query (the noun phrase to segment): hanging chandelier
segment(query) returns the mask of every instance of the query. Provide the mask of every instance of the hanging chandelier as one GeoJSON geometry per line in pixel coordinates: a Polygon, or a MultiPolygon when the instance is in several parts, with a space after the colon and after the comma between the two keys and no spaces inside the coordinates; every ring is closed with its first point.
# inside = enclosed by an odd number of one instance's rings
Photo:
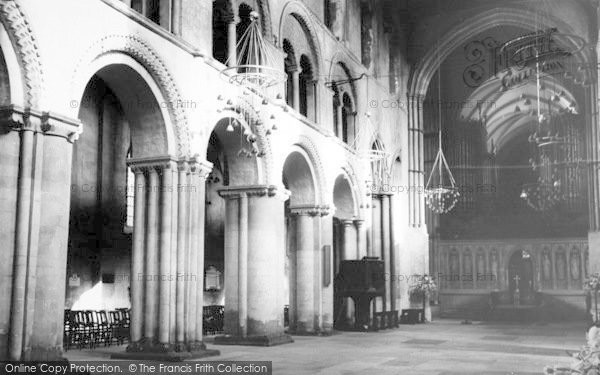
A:
{"type": "Polygon", "coordinates": [[[434,213],[441,214],[447,213],[453,209],[458,201],[460,193],[450,169],[443,151],[442,142],[442,137],[441,86],[441,68],[438,72],[438,151],[424,190],[426,204],[434,213]]]}
{"type": "Polygon", "coordinates": [[[376,187],[380,189],[389,184],[391,177],[389,165],[392,154],[385,149],[382,143],[377,137],[374,126],[371,120],[371,112],[365,112],[365,122],[360,122],[361,126],[355,138],[350,147],[358,150],[357,154],[358,158],[368,162],[371,170],[371,180],[367,182],[367,191],[374,191],[376,187]],[[373,141],[372,145],[368,144],[373,141]]]}
{"type": "Polygon", "coordinates": [[[266,155],[264,145],[258,139],[270,136],[277,128],[276,122],[277,114],[286,108],[281,94],[277,94],[273,101],[270,97],[270,88],[285,83],[288,76],[280,69],[267,65],[276,61],[261,33],[258,13],[254,11],[249,14],[250,21],[247,28],[236,45],[236,61],[226,60],[227,67],[220,71],[220,77],[229,84],[234,86],[235,95],[227,100],[223,95],[218,95],[218,100],[226,101],[224,109],[234,113],[228,119],[226,131],[230,133],[238,132],[240,136],[240,145],[237,156],[243,158],[262,157],[266,155]]]}
{"type": "Polygon", "coordinates": [[[547,154],[542,153],[540,157],[540,162],[536,163],[532,160],[532,167],[534,171],[539,172],[538,180],[534,183],[527,183],[523,185],[523,189],[520,197],[525,200],[529,207],[539,212],[548,210],[565,198],[562,192],[562,185],[553,162],[547,154]]]}
{"type": "Polygon", "coordinates": [[[514,52],[514,56],[526,56],[522,61],[523,66],[533,62],[535,66],[536,98],[535,128],[528,138],[533,150],[530,162],[533,172],[538,175],[536,182],[524,184],[520,196],[532,209],[539,212],[546,211],[556,206],[564,197],[559,166],[563,160],[562,150],[566,146],[567,140],[563,133],[565,126],[556,120],[565,112],[577,114],[576,105],[574,101],[569,102],[565,91],[551,92],[548,87],[541,83],[542,63],[558,58],[563,58],[571,55],[560,49],[552,47],[551,38],[557,30],[540,31],[514,39],[504,44],[501,51],[505,52],[510,49],[514,52]],[[543,96],[548,104],[547,113],[542,113],[542,91],[550,96],[543,96]],[[553,113],[552,106],[566,107],[564,111],[557,115],[553,113]]]}

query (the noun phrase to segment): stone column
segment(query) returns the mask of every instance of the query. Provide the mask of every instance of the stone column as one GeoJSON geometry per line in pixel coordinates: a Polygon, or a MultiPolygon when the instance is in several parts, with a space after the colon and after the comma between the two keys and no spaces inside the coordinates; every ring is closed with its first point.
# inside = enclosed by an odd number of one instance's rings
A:
{"type": "Polygon", "coordinates": [[[319,329],[323,332],[329,333],[333,331],[333,318],[334,295],[333,291],[334,287],[334,280],[333,243],[333,210],[328,206],[321,208],[319,223],[321,238],[320,246],[318,255],[321,259],[322,264],[318,271],[322,274],[321,281],[317,286],[321,291],[321,299],[316,302],[320,303],[322,315],[319,329]]]}
{"type": "Polygon", "coordinates": [[[299,78],[300,74],[299,68],[291,72],[292,77],[293,89],[292,88],[293,98],[292,103],[295,110],[299,112],[300,110],[300,82],[299,78]]]}
{"type": "Polygon", "coordinates": [[[342,107],[341,96],[339,99],[339,104],[336,108],[337,114],[337,124],[335,124],[335,125],[337,129],[338,138],[343,141],[343,127],[342,116],[343,118],[342,111],[342,107]]]}
{"type": "Polygon", "coordinates": [[[176,259],[178,272],[176,276],[176,337],[175,341],[180,348],[184,345],[185,339],[185,302],[186,298],[185,293],[185,282],[183,278],[178,277],[180,271],[186,269],[186,254],[188,251],[188,234],[190,229],[189,218],[189,166],[188,161],[182,160],[179,164],[178,215],[178,226],[177,230],[178,244],[176,259]]]}
{"type": "Polygon", "coordinates": [[[356,259],[361,259],[366,256],[367,256],[365,236],[366,236],[366,231],[364,225],[365,220],[359,219],[354,220],[357,236],[357,255],[356,259]]]}
{"type": "Polygon", "coordinates": [[[384,306],[384,311],[390,311],[391,305],[391,259],[390,236],[390,195],[385,194],[381,196],[381,217],[382,239],[382,255],[384,262],[384,271],[388,276],[385,282],[384,306]]]}
{"type": "MultiPolygon", "coordinates": [[[[160,272],[161,280],[160,284],[159,311],[159,343],[167,349],[170,341],[170,299],[171,287],[169,280],[171,276],[171,239],[173,208],[172,203],[173,179],[172,170],[176,168],[175,162],[168,162],[162,172],[161,195],[160,200],[161,204],[160,243],[159,255],[160,261],[160,272]]],[[[138,194],[135,194],[136,199],[138,194]]]]}
{"type": "Polygon", "coordinates": [[[228,61],[227,59],[228,66],[237,66],[237,27],[236,29],[237,23],[235,18],[232,14],[228,20],[227,36],[228,46],[228,61]]]}
{"type": "Polygon", "coordinates": [[[390,293],[391,297],[390,306],[391,311],[396,311],[397,307],[398,291],[398,282],[397,261],[399,258],[398,249],[396,243],[396,229],[397,218],[395,217],[396,209],[396,196],[390,196],[390,210],[389,208],[390,215],[389,222],[390,232],[390,293]]]}
{"type": "Polygon", "coordinates": [[[203,305],[203,272],[204,244],[203,239],[204,179],[212,164],[202,161],[183,159],[178,161],[169,157],[130,159],[128,163],[136,173],[136,184],[131,293],[132,297],[131,340],[126,353],[114,353],[112,358],[181,360],[219,354],[217,350],[207,350],[202,340],[201,312],[198,317],[197,307],[203,305]]]}
{"type": "MultiPolygon", "coordinates": [[[[586,104],[592,109],[586,112],[586,120],[585,137],[587,142],[586,146],[587,150],[586,155],[588,159],[588,201],[589,223],[588,243],[589,247],[589,274],[600,272],[600,125],[599,116],[597,112],[600,85],[597,77],[592,83],[588,95],[586,95],[586,104]]],[[[600,39],[597,38],[596,51],[596,57],[600,51],[600,39]]],[[[596,15],[596,19],[600,19],[600,5],[597,5],[596,15]]]]}
{"type": "MultiPolygon", "coordinates": [[[[62,357],[62,336],[64,309],[69,214],[72,153],[72,145],[82,130],[79,121],[44,112],[12,106],[0,108],[0,133],[16,131],[21,138],[13,137],[19,144],[18,155],[12,155],[17,166],[11,166],[7,169],[18,169],[18,182],[16,188],[15,207],[7,207],[9,212],[17,212],[13,239],[5,246],[7,254],[5,261],[12,263],[12,297],[6,296],[6,303],[10,305],[10,319],[6,332],[8,339],[8,360],[56,360],[62,357]]],[[[14,221],[15,217],[6,217],[5,212],[0,212],[0,219],[14,221]]]]}
{"type": "MultiPolygon", "coordinates": [[[[342,260],[354,260],[356,252],[354,251],[355,241],[353,241],[352,231],[354,230],[354,222],[351,220],[343,220],[342,223],[343,239],[343,243],[342,260]]],[[[345,312],[346,322],[349,326],[354,324],[354,316],[355,312],[353,300],[350,298],[346,298],[346,304],[347,308],[345,312]]]]}
{"type": "Polygon", "coordinates": [[[245,192],[241,192],[239,196],[239,228],[238,226],[239,236],[238,265],[238,300],[239,305],[238,318],[240,330],[240,336],[243,338],[247,337],[248,323],[248,196],[245,192]]]}
{"type": "Polygon", "coordinates": [[[136,167],[131,167],[135,174],[135,192],[134,215],[134,224],[132,254],[131,267],[131,276],[130,289],[131,293],[130,340],[133,342],[139,342],[143,336],[142,330],[143,326],[143,313],[144,309],[143,302],[143,295],[141,292],[145,289],[143,275],[144,271],[145,225],[146,196],[147,190],[145,172],[144,168],[136,167]]]}
{"type": "Polygon", "coordinates": [[[284,334],[282,288],[284,280],[284,201],[290,196],[288,192],[277,187],[260,185],[260,186],[226,187],[218,192],[226,200],[225,251],[226,297],[226,335],[215,338],[215,344],[228,344],[273,345],[291,342],[291,338],[284,334]],[[240,262],[238,250],[242,241],[247,247],[247,267],[241,260],[242,274],[239,273],[240,262]],[[247,303],[247,315],[240,320],[240,307],[247,303]],[[247,318],[247,336],[243,335],[241,327],[247,318]],[[238,292],[247,284],[247,296],[238,292]],[[247,214],[247,231],[243,228],[246,224],[244,220],[239,220],[247,214]]]}
{"type": "Polygon", "coordinates": [[[316,261],[315,257],[314,238],[314,217],[320,213],[316,207],[295,207],[291,209],[291,214],[296,216],[296,278],[295,282],[296,296],[296,304],[295,309],[297,318],[296,323],[296,333],[315,333],[315,318],[316,314],[315,307],[314,283],[315,283],[314,265],[316,261]]]}
{"type": "MultiPolygon", "coordinates": [[[[212,165],[207,162],[202,162],[196,161],[193,165],[193,175],[195,178],[195,184],[193,184],[195,199],[198,211],[196,225],[192,228],[192,232],[197,234],[197,243],[195,252],[197,253],[197,261],[195,273],[196,277],[196,282],[191,284],[192,288],[196,290],[195,294],[196,310],[191,316],[191,319],[196,319],[194,345],[191,351],[196,351],[199,349],[204,349],[203,340],[203,309],[204,303],[203,299],[204,295],[204,265],[205,243],[205,206],[206,184],[206,179],[212,170],[212,165]]],[[[191,298],[195,298],[193,294],[191,298]]]]}
{"type": "Polygon", "coordinates": [[[382,258],[382,226],[381,218],[382,220],[381,209],[381,203],[379,195],[373,195],[371,207],[372,207],[372,227],[371,244],[372,252],[371,256],[376,257],[382,258]]]}
{"type": "Polygon", "coordinates": [[[158,273],[158,251],[157,247],[158,237],[159,191],[159,178],[157,170],[151,166],[148,171],[148,185],[149,189],[148,194],[147,209],[145,263],[145,269],[144,276],[146,280],[145,285],[144,327],[144,336],[149,343],[154,344],[156,339],[156,333],[158,326],[157,316],[158,294],[158,287],[160,276],[158,273]]]}
{"type": "Polygon", "coordinates": [[[555,249],[551,249],[552,272],[552,289],[555,290],[557,289],[557,274],[556,257],[556,253],[555,249]]]}
{"type": "Polygon", "coordinates": [[[172,15],[171,13],[172,18],[171,21],[172,29],[171,31],[176,35],[181,36],[182,30],[181,31],[182,19],[182,0],[172,0],[172,15]]]}

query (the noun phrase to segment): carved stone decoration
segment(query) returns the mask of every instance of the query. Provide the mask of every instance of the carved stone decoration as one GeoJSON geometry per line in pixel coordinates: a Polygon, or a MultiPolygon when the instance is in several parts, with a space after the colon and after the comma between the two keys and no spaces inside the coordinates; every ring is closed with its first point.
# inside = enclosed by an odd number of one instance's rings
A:
{"type": "Polygon", "coordinates": [[[578,248],[574,247],[571,251],[570,256],[570,275],[573,280],[580,280],[581,273],[580,270],[580,252],[578,248]]]}
{"type": "Polygon", "coordinates": [[[493,279],[497,281],[499,278],[499,263],[498,254],[497,250],[493,249],[491,253],[491,258],[490,262],[491,266],[491,272],[493,279]]]}
{"type": "Polygon", "coordinates": [[[135,35],[109,35],[104,37],[92,45],[85,53],[82,59],[78,62],[73,79],[72,86],[74,88],[77,81],[77,73],[97,58],[110,52],[120,52],[128,55],[141,64],[150,74],[156,82],[167,102],[174,104],[167,107],[174,129],[175,136],[177,140],[178,156],[182,157],[190,156],[190,135],[187,112],[185,106],[175,105],[177,103],[183,103],[181,96],[175,81],[163,62],[159,54],[155,51],[144,41],[135,35]]]}
{"type": "Polygon", "coordinates": [[[566,278],[566,255],[563,250],[559,252],[557,252],[556,257],[557,279],[560,280],[565,280],[566,278]]]}
{"type": "Polygon", "coordinates": [[[467,276],[469,276],[473,274],[472,254],[471,250],[468,248],[464,250],[463,261],[463,274],[467,276]]]}
{"type": "Polygon", "coordinates": [[[584,273],[584,277],[587,278],[589,277],[588,264],[589,266],[589,253],[588,248],[586,245],[584,252],[584,258],[583,265],[584,273]]]}
{"type": "Polygon", "coordinates": [[[25,95],[25,107],[38,108],[40,100],[43,94],[44,81],[41,60],[36,41],[31,28],[27,20],[18,3],[14,0],[2,0],[0,3],[0,21],[8,33],[18,58],[23,77],[23,91],[25,95]]]}
{"type": "Polygon", "coordinates": [[[450,253],[449,259],[450,271],[450,275],[449,280],[451,281],[455,281],[459,279],[461,277],[459,267],[459,258],[458,251],[454,248],[453,248],[450,253]]]}
{"type": "Polygon", "coordinates": [[[476,273],[482,275],[483,277],[486,273],[485,260],[485,256],[483,251],[484,250],[480,248],[477,252],[476,260],[477,270],[476,268],[476,273]]]}
{"type": "Polygon", "coordinates": [[[552,263],[550,257],[550,255],[548,251],[544,251],[543,256],[543,277],[544,281],[551,280],[552,276],[552,263]]]}

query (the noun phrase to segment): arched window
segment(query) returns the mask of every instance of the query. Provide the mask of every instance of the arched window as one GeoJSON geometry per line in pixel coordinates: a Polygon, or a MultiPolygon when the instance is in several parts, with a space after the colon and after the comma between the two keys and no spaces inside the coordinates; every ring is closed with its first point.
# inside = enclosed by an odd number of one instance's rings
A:
{"type": "Polygon", "coordinates": [[[285,63],[285,73],[287,74],[286,95],[286,103],[291,107],[293,107],[294,85],[294,81],[293,74],[297,69],[297,65],[293,48],[288,39],[284,39],[283,44],[283,48],[286,55],[284,63],[285,63]]]}
{"type": "Polygon", "coordinates": [[[215,0],[213,4],[213,57],[222,63],[226,63],[228,56],[228,23],[232,20],[233,16],[228,8],[228,4],[227,0],[215,0]]]}
{"type": "Polygon", "coordinates": [[[353,122],[354,118],[354,113],[350,97],[347,92],[343,94],[342,109],[342,139],[345,143],[349,143],[353,142],[354,134],[353,122]]]}
{"type": "Polygon", "coordinates": [[[311,63],[306,55],[302,55],[300,61],[301,72],[299,78],[299,85],[300,105],[299,112],[303,115],[312,120],[314,120],[314,97],[313,76],[311,63]]]}

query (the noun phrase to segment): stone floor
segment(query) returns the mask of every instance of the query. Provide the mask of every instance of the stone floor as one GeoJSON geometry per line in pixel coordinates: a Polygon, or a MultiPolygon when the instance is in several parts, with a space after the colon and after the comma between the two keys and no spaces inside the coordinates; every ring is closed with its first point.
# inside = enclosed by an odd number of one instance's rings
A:
{"type": "MultiPolygon", "coordinates": [[[[580,323],[521,324],[509,323],[493,323],[475,322],[467,326],[456,320],[439,320],[425,325],[402,325],[399,329],[368,333],[343,332],[327,337],[294,337],[295,343],[270,348],[233,346],[217,346],[211,344],[211,339],[207,338],[208,346],[221,350],[221,355],[211,360],[260,361],[273,361],[273,373],[278,375],[327,374],[349,375],[354,374],[438,374],[442,375],[461,374],[541,374],[545,365],[567,365],[571,362],[564,350],[576,350],[584,344],[586,324],[580,323]]],[[[114,351],[123,351],[125,347],[112,347],[91,351],[69,350],[65,356],[71,360],[98,360],[106,358],[114,351]]]]}

